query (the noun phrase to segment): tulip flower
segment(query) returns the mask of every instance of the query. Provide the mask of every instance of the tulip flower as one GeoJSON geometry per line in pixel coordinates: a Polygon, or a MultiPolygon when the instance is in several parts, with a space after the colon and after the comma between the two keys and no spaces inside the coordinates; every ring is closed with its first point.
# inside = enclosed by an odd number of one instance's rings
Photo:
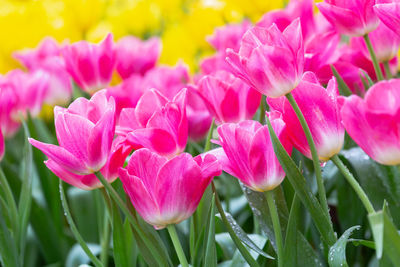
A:
{"type": "Polygon", "coordinates": [[[229,48],[233,49],[234,51],[238,51],[240,47],[240,42],[242,37],[246,31],[250,28],[251,24],[249,21],[246,20],[240,24],[230,24],[221,27],[217,27],[214,31],[213,35],[206,38],[209,43],[217,50],[225,54],[226,49],[229,48]]]}
{"type": "Polygon", "coordinates": [[[135,108],[127,108],[122,110],[119,120],[119,124],[117,128],[117,133],[122,136],[126,136],[128,142],[136,149],[144,147],[156,152],[164,156],[170,157],[184,151],[186,145],[188,133],[188,125],[186,113],[186,89],[183,89],[170,101],[157,90],[153,89],[143,94],[135,108]]]}
{"type": "MultiPolygon", "coordinates": [[[[256,121],[247,120],[237,124],[231,123],[224,124],[218,127],[219,141],[217,141],[222,147],[213,150],[209,152],[217,157],[218,161],[222,164],[222,169],[233,176],[237,178],[252,190],[261,192],[271,190],[280,185],[284,178],[285,174],[274,152],[268,129],[268,127],[262,125],[256,121]]],[[[281,118],[275,113],[270,118],[273,129],[282,143],[287,152],[290,154],[292,150],[292,146],[286,135],[285,124],[281,118]]]]}
{"type": "MultiPolygon", "coordinates": [[[[378,27],[378,28],[371,32],[369,34],[370,39],[376,55],[377,60],[380,62],[388,62],[396,56],[400,46],[400,35],[398,35],[382,23],[378,27]]],[[[362,52],[365,57],[371,60],[370,54],[364,41],[362,37],[351,38],[352,47],[353,45],[357,48],[353,48],[362,52]]]]}
{"type": "Polygon", "coordinates": [[[208,107],[210,112],[216,119],[216,124],[221,124],[227,122],[237,122],[252,118],[256,112],[261,99],[261,94],[252,88],[243,81],[227,71],[219,71],[214,74],[205,76],[199,81],[198,86],[199,86],[198,91],[208,107]]]}
{"type": "MultiPolygon", "coordinates": [[[[49,159],[43,163],[58,177],[65,182],[75,187],[85,190],[91,190],[102,187],[102,184],[95,174],[91,174],[81,175],[71,172],[65,168],[58,164],[52,159],[49,159]]],[[[126,144],[124,138],[117,138],[113,141],[109,156],[106,163],[100,170],[101,173],[106,180],[111,183],[118,177],[118,172],[119,168],[123,166],[127,157],[132,150],[130,146],[126,144]]]]}
{"type": "Polygon", "coordinates": [[[400,1],[398,0],[380,0],[376,1],[376,5],[373,7],[375,12],[379,18],[384,24],[398,35],[400,35],[400,1]]]}
{"type": "Polygon", "coordinates": [[[146,72],[154,67],[160,55],[161,51],[161,41],[157,38],[151,38],[145,41],[143,41],[133,36],[128,36],[119,40],[116,45],[116,70],[124,80],[128,78],[133,74],[137,74],[144,75],[146,72]]]}
{"type": "MultiPolygon", "coordinates": [[[[296,89],[292,91],[293,96],[302,112],[309,127],[316,146],[318,156],[320,161],[326,161],[336,154],[340,152],[344,142],[344,128],[341,122],[340,113],[337,100],[338,92],[337,84],[334,77],[330,80],[326,89],[319,84],[314,73],[306,72],[302,81],[296,89]]],[[[311,152],[304,132],[296,114],[289,102],[284,96],[276,99],[268,99],[268,103],[272,109],[282,113],[282,117],[286,124],[288,134],[295,148],[307,157],[311,159],[311,152]]]]}
{"type": "Polygon", "coordinates": [[[115,52],[113,46],[113,37],[110,33],[99,45],[91,44],[85,41],[81,41],[67,46],[63,49],[62,54],[65,61],[67,70],[77,84],[84,90],[91,94],[101,89],[106,88],[111,80],[113,71],[115,66],[115,52]]]}
{"type": "Polygon", "coordinates": [[[187,85],[187,103],[186,110],[188,125],[188,136],[191,140],[198,141],[204,138],[208,132],[212,122],[212,117],[206,106],[204,101],[197,90],[194,85],[187,85]]]}
{"type": "Polygon", "coordinates": [[[204,155],[200,155],[194,158],[190,154],[186,153],[168,159],[146,149],[139,149],[133,153],[125,170],[120,168],[119,174],[125,191],[129,197],[136,210],[146,222],[152,225],[157,229],[161,229],[171,224],[177,224],[188,218],[193,214],[199,203],[205,190],[210,183],[213,177],[221,174],[221,167],[215,157],[208,154],[204,155]]]}
{"type": "Polygon", "coordinates": [[[107,100],[105,89],[93,95],[92,99],[79,98],[72,103],[68,108],[55,107],[54,111],[55,123],[55,127],[59,146],[40,142],[33,139],[29,139],[31,144],[42,151],[51,160],[49,164],[58,165],[57,168],[61,168],[73,174],[82,175],[92,174],[103,168],[106,163],[109,156],[114,135],[115,129],[115,104],[113,99],[107,100]]]}
{"type": "Polygon", "coordinates": [[[18,108],[19,98],[17,94],[17,90],[10,84],[4,76],[0,76],[0,128],[2,129],[4,137],[9,137],[15,134],[15,132],[20,128],[20,122],[18,116],[18,108]]]}
{"type": "Polygon", "coordinates": [[[331,24],[334,25],[339,33],[352,36],[362,36],[374,30],[379,25],[379,20],[374,11],[373,8],[375,1],[367,0],[330,0],[325,0],[325,2],[319,3],[316,4],[320,11],[331,24]]]}
{"type": "Polygon", "coordinates": [[[352,138],[371,158],[380,163],[386,165],[396,165],[400,164],[400,146],[399,131],[400,119],[398,115],[400,111],[400,78],[387,81],[381,81],[369,88],[363,100],[357,96],[351,96],[347,98],[340,98],[343,103],[341,110],[341,115],[345,129],[352,138]]]}
{"type": "Polygon", "coordinates": [[[304,63],[304,49],[301,29],[300,20],[296,18],[282,33],[274,23],[270,28],[256,27],[250,29],[244,34],[238,54],[231,49],[227,49],[227,60],[233,69],[234,73],[245,81],[251,86],[263,94],[269,97],[277,97],[285,95],[293,90],[300,81],[303,73],[304,63]]]}
{"type": "Polygon", "coordinates": [[[4,139],[1,128],[0,129],[0,161],[1,161],[4,155],[5,150],[5,146],[4,139]]]}

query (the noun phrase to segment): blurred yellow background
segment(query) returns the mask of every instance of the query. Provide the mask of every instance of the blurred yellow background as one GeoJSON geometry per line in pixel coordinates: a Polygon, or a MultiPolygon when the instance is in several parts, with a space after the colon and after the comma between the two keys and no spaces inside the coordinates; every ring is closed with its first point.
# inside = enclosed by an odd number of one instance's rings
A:
{"type": "Polygon", "coordinates": [[[20,66],[12,57],[13,51],[34,47],[46,36],[52,36],[60,42],[67,39],[71,42],[83,39],[96,42],[102,39],[108,32],[112,32],[116,40],[126,35],[134,35],[144,38],[155,35],[160,36],[163,42],[163,48],[160,63],[175,64],[180,58],[189,65],[192,71],[196,70],[199,58],[213,51],[205,40],[205,36],[212,34],[215,27],[231,22],[238,22],[246,18],[256,22],[267,10],[283,7],[283,1],[277,0],[167,0],[1,0],[0,9],[0,74],[20,66]]]}

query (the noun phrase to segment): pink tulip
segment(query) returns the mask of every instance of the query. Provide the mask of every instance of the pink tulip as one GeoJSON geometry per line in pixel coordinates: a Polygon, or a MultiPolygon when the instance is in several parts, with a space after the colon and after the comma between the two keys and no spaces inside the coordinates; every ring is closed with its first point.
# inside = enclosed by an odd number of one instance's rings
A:
{"type": "Polygon", "coordinates": [[[261,93],[269,97],[278,97],[286,94],[295,88],[300,81],[303,73],[304,61],[304,49],[300,23],[300,19],[296,19],[282,33],[275,24],[268,28],[254,27],[248,30],[243,37],[238,54],[231,49],[227,49],[227,61],[232,67],[235,74],[261,93]]]}
{"type": "MultiPolygon", "coordinates": [[[[387,62],[396,57],[400,46],[400,36],[395,33],[385,25],[381,23],[378,28],[373,31],[369,33],[369,36],[377,58],[378,62],[387,62]]],[[[370,54],[364,41],[362,37],[357,37],[351,39],[352,46],[354,46],[363,53],[362,54],[371,61],[370,54]]]]}
{"type": "Polygon", "coordinates": [[[7,80],[4,76],[0,76],[0,127],[4,136],[9,137],[15,134],[15,132],[19,129],[20,125],[18,114],[18,107],[19,99],[15,89],[7,80]]]}
{"type": "Polygon", "coordinates": [[[325,0],[325,2],[319,3],[316,4],[320,11],[331,24],[335,26],[339,33],[353,36],[361,36],[367,34],[378,27],[379,21],[373,9],[376,0],[325,0]]]}
{"type": "Polygon", "coordinates": [[[135,150],[144,147],[156,152],[161,155],[171,157],[184,151],[186,145],[188,134],[188,125],[186,113],[186,89],[182,90],[170,101],[155,89],[151,89],[143,94],[137,104],[136,108],[127,108],[122,110],[119,121],[119,125],[117,128],[117,134],[127,137],[127,142],[131,144],[135,150]]]}
{"type": "Polygon", "coordinates": [[[105,89],[93,95],[92,99],[79,98],[72,103],[67,109],[56,106],[54,110],[55,126],[59,146],[44,143],[31,139],[29,140],[32,145],[39,149],[48,156],[52,164],[58,165],[58,167],[74,174],[81,175],[93,174],[103,168],[109,157],[115,130],[115,104],[113,99],[107,100],[105,89]]]}
{"type": "MultiPolygon", "coordinates": [[[[271,190],[280,185],[284,178],[285,174],[274,152],[268,129],[268,127],[262,125],[256,121],[247,120],[237,124],[231,123],[227,123],[218,127],[219,143],[222,147],[213,150],[209,152],[217,157],[218,161],[222,164],[222,169],[233,176],[237,178],[252,190],[261,192],[271,190]]],[[[278,137],[290,155],[292,147],[285,133],[285,124],[281,119],[274,115],[271,119],[272,126],[278,137]]]]}
{"type": "Polygon", "coordinates": [[[84,90],[91,94],[101,89],[106,88],[111,80],[116,61],[112,34],[109,34],[99,45],[92,44],[85,41],[81,41],[67,46],[63,49],[62,53],[66,64],[66,68],[76,83],[84,90]]]}
{"type": "Polygon", "coordinates": [[[371,87],[365,95],[364,100],[357,96],[351,96],[347,98],[340,98],[344,102],[341,111],[342,120],[346,130],[356,143],[372,158],[378,162],[385,165],[396,165],[400,164],[400,141],[399,137],[400,113],[400,79],[394,79],[392,80],[379,82],[371,87]]]}
{"type": "Polygon", "coordinates": [[[132,204],[145,221],[152,225],[157,229],[161,229],[171,224],[177,224],[188,218],[193,214],[199,203],[205,190],[210,183],[213,177],[221,174],[221,166],[213,155],[200,155],[194,158],[189,153],[184,153],[169,160],[147,149],[141,149],[133,152],[126,169],[120,169],[119,174],[125,191],[129,196],[132,204]]]}
{"type": "MultiPolygon", "coordinates": [[[[71,185],[84,190],[92,190],[103,186],[98,179],[95,174],[80,175],[69,171],[65,168],[58,164],[54,160],[50,159],[44,162],[46,165],[54,174],[65,182],[71,185]]],[[[127,157],[132,150],[130,146],[126,144],[122,138],[116,138],[112,144],[110,154],[106,163],[100,170],[100,171],[107,181],[111,183],[118,177],[118,172],[119,168],[123,166],[127,157]]]]}
{"type": "Polygon", "coordinates": [[[207,134],[211,125],[212,121],[212,117],[208,110],[204,101],[198,92],[194,85],[188,85],[187,92],[187,103],[186,110],[188,125],[188,136],[191,140],[198,141],[204,138],[207,134]]]}
{"type": "Polygon", "coordinates": [[[227,48],[231,48],[235,51],[238,51],[240,47],[240,42],[242,37],[247,30],[251,27],[251,23],[246,20],[239,24],[229,24],[221,27],[217,27],[214,31],[213,35],[207,37],[207,40],[215,49],[224,53],[227,48]]]}
{"type": "Polygon", "coordinates": [[[5,150],[5,146],[4,139],[1,128],[0,129],[0,161],[1,161],[4,155],[5,150]]]}
{"type": "MultiPolygon", "coordinates": [[[[50,77],[48,73],[44,71],[40,70],[33,71],[28,73],[18,69],[10,71],[6,76],[4,82],[7,83],[2,86],[8,86],[15,90],[17,96],[18,102],[18,112],[21,112],[23,116],[29,111],[32,116],[36,116],[40,113],[42,106],[44,100],[48,91],[50,81],[50,77]]],[[[16,119],[18,120],[18,114],[14,114],[16,119]]]]}
{"type": "Polygon", "coordinates": [[[61,48],[57,42],[51,37],[46,37],[39,45],[36,49],[27,50],[15,53],[13,56],[23,64],[27,69],[32,70],[39,68],[41,68],[44,63],[50,58],[61,57],[61,48]]]}
{"type": "Polygon", "coordinates": [[[400,1],[398,0],[376,0],[376,4],[373,8],[379,18],[384,24],[398,35],[400,35],[400,1]]]}
{"type": "Polygon", "coordinates": [[[208,57],[203,58],[203,59],[200,63],[200,69],[202,74],[211,74],[219,70],[223,70],[231,72],[233,72],[232,68],[228,63],[226,60],[226,54],[224,53],[218,52],[213,55],[208,57]]]}
{"type": "MultiPolygon", "coordinates": [[[[340,152],[344,142],[344,128],[341,122],[337,100],[338,92],[337,82],[334,78],[330,80],[326,89],[319,84],[314,73],[306,72],[302,81],[296,89],[292,91],[293,96],[304,116],[309,127],[316,146],[318,156],[321,161],[327,161],[334,155],[340,152]]],[[[288,133],[293,144],[296,149],[309,158],[311,158],[311,154],[305,134],[297,117],[289,102],[285,97],[274,99],[268,99],[268,103],[272,110],[276,110],[280,112],[286,124],[288,133]]]]}
{"type": "Polygon", "coordinates": [[[14,54],[15,59],[16,58],[31,71],[40,71],[48,73],[49,81],[48,87],[44,99],[44,103],[51,105],[59,104],[63,105],[69,102],[72,92],[72,87],[70,75],[66,70],[64,59],[61,56],[61,49],[54,39],[50,38],[45,38],[37,49],[14,54]]]}
{"type": "Polygon", "coordinates": [[[164,96],[171,100],[172,100],[177,93],[182,89],[186,87],[186,84],[189,80],[189,76],[188,67],[182,64],[178,64],[174,67],[166,66],[160,66],[152,69],[147,72],[143,80],[142,86],[143,90],[146,90],[154,88],[161,92],[164,96]]]}
{"type": "Polygon", "coordinates": [[[252,118],[256,112],[261,100],[261,94],[252,88],[240,79],[228,72],[224,71],[219,71],[214,74],[205,76],[198,83],[199,88],[198,91],[205,102],[210,112],[216,119],[216,123],[220,124],[228,122],[237,122],[252,118]]]}
{"type": "Polygon", "coordinates": [[[128,36],[119,40],[116,45],[116,67],[117,71],[123,79],[127,79],[133,74],[137,74],[144,75],[146,72],[154,67],[160,55],[161,51],[161,41],[157,38],[150,38],[149,40],[143,41],[133,36],[128,36]]]}

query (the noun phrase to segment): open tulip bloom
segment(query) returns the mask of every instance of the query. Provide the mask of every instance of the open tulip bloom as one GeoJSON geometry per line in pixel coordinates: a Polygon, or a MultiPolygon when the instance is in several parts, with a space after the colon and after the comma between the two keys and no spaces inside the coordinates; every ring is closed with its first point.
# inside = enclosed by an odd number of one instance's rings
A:
{"type": "Polygon", "coordinates": [[[288,267],[307,266],[400,266],[400,76],[398,60],[400,45],[400,1],[394,0],[291,0],[285,6],[282,1],[147,1],[59,0],[49,5],[48,1],[3,1],[0,6],[0,24],[4,23],[0,67],[0,173],[0,266],[9,267],[56,265],[62,266],[83,265],[99,267],[154,266],[214,266],[288,267]],[[55,33],[40,40],[37,34],[55,33]]]}

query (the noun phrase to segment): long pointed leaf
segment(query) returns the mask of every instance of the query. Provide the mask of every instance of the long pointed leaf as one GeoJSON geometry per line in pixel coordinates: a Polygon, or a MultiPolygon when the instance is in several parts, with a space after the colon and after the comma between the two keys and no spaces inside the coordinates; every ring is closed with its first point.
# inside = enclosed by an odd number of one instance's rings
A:
{"type": "Polygon", "coordinates": [[[328,262],[330,267],[347,267],[348,265],[346,259],[346,247],[348,239],[353,232],[353,231],[357,230],[361,228],[360,226],[353,226],[345,231],[335,244],[330,248],[328,258],[328,262]]]}

